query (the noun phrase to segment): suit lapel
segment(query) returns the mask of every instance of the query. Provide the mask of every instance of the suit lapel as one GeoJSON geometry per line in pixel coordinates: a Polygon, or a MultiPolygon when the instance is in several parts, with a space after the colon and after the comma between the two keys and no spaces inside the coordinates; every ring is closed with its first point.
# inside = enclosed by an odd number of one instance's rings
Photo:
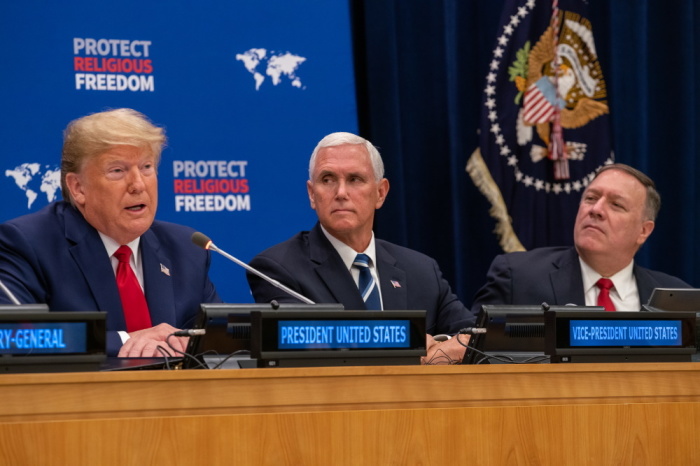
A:
{"type": "Polygon", "coordinates": [[[570,303],[582,306],[585,305],[585,296],[582,283],[583,282],[580,265],[577,254],[574,248],[570,248],[552,261],[553,270],[550,274],[550,279],[556,304],[565,305],[570,303]]]}
{"type": "Polygon", "coordinates": [[[377,266],[381,290],[383,305],[384,310],[401,310],[408,309],[407,304],[407,293],[406,272],[396,266],[397,260],[381,245],[380,241],[376,241],[377,266]]]}
{"type": "Polygon", "coordinates": [[[70,248],[70,253],[84,276],[96,305],[96,310],[107,311],[108,328],[126,328],[120,299],[112,266],[103,243],[96,230],[88,224],[79,212],[71,207],[66,207],[64,213],[66,238],[73,244],[70,248]]]}
{"type": "Polygon", "coordinates": [[[636,265],[636,262],[633,269],[634,276],[636,280],[637,284],[637,288],[641,305],[647,304],[649,300],[651,294],[656,285],[652,277],[648,272],[648,271],[636,265]]]}
{"type": "MultiPolygon", "coordinates": [[[[113,269],[103,243],[96,230],[86,222],[80,213],[69,206],[65,211],[65,236],[73,245],[70,249],[70,253],[80,269],[87,283],[96,304],[96,310],[107,311],[108,328],[125,330],[126,326],[120,297],[113,269]]],[[[142,236],[140,247],[146,295],[152,322],[175,322],[173,285],[171,278],[165,271],[171,274],[175,273],[168,258],[164,256],[160,248],[160,244],[153,232],[149,230],[142,236]]]]}
{"type": "Polygon", "coordinates": [[[325,236],[322,231],[318,222],[315,227],[309,232],[309,244],[310,260],[316,264],[315,271],[319,278],[325,285],[335,300],[344,305],[346,310],[365,310],[365,304],[350,273],[335,249],[325,236]]]}
{"type": "Polygon", "coordinates": [[[170,260],[164,253],[160,247],[160,243],[153,231],[149,230],[141,236],[140,250],[142,257],[142,263],[146,298],[153,323],[162,322],[176,322],[173,284],[171,275],[179,272],[173,268],[170,260]]]}
{"type": "MultiPolygon", "coordinates": [[[[583,288],[583,280],[577,254],[574,248],[563,254],[553,262],[555,270],[549,274],[550,276],[557,304],[564,304],[571,303],[583,306],[585,303],[585,296],[583,288]]],[[[640,267],[635,264],[633,271],[637,286],[640,302],[640,304],[646,304],[653,290],[656,286],[652,277],[646,270],[640,267]]]]}

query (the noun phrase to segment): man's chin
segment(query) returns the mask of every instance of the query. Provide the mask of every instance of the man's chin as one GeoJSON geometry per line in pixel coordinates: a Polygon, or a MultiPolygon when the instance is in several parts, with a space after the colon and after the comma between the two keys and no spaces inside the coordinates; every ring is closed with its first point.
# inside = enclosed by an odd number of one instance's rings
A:
{"type": "Polygon", "coordinates": [[[356,228],[354,224],[343,222],[335,222],[328,225],[324,225],[327,231],[332,232],[336,234],[343,234],[352,231],[356,228]]]}
{"type": "Polygon", "coordinates": [[[356,228],[358,223],[355,215],[348,213],[337,214],[331,215],[327,222],[321,222],[326,226],[327,224],[327,229],[342,230],[346,230],[356,228]]]}
{"type": "Polygon", "coordinates": [[[128,237],[133,238],[129,241],[131,241],[143,235],[151,226],[153,222],[153,218],[144,218],[137,221],[130,222],[130,224],[124,229],[122,233],[124,237],[128,237]]]}
{"type": "Polygon", "coordinates": [[[606,236],[601,230],[594,228],[587,228],[574,235],[575,244],[599,244],[605,242],[606,236]]]}
{"type": "Polygon", "coordinates": [[[575,247],[581,257],[582,256],[609,254],[611,249],[606,244],[599,241],[581,240],[576,243],[575,247]]]}

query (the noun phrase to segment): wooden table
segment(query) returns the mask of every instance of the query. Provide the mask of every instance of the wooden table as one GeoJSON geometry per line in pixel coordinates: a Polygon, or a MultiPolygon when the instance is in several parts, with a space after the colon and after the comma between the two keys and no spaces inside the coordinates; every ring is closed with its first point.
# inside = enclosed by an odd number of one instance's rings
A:
{"type": "Polygon", "coordinates": [[[47,374],[9,374],[0,376],[0,465],[125,465],[174,464],[203,465],[387,465],[391,464],[506,465],[685,465],[700,464],[700,363],[638,363],[629,364],[349,367],[274,369],[106,372],[47,374]]]}

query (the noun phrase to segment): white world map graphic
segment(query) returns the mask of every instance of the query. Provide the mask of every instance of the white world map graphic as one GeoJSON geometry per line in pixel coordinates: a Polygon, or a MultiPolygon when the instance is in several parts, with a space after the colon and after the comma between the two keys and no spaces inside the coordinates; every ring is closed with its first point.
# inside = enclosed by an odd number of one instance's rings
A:
{"type": "Polygon", "coordinates": [[[45,193],[48,203],[56,200],[58,191],[60,191],[60,168],[53,166],[45,165],[43,166],[39,163],[23,163],[15,168],[5,170],[5,176],[13,178],[17,187],[25,193],[27,200],[27,209],[31,208],[34,203],[41,192],[45,193]]]}
{"type": "Polygon", "coordinates": [[[241,61],[248,72],[252,73],[255,83],[255,88],[257,92],[266,79],[266,75],[270,77],[273,85],[277,86],[284,78],[289,80],[292,86],[303,89],[305,88],[300,79],[296,73],[300,65],[307,60],[305,57],[300,56],[287,52],[279,53],[271,50],[268,55],[268,50],[263,48],[252,48],[244,52],[236,55],[236,60],[241,61]]]}

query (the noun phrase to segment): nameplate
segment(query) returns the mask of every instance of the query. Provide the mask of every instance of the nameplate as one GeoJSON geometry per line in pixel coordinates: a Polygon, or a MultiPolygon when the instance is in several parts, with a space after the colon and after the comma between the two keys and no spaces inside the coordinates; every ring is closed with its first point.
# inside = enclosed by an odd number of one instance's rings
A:
{"type": "Polygon", "coordinates": [[[105,360],[106,346],[105,312],[50,312],[46,309],[36,309],[25,306],[1,306],[0,311],[0,372],[48,372],[98,370],[100,363],[105,360]]]}
{"type": "Polygon", "coordinates": [[[552,362],[626,362],[689,361],[695,352],[696,319],[695,314],[668,312],[595,312],[558,310],[545,312],[545,352],[551,356],[552,362]]]}
{"type": "Polygon", "coordinates": [[[26,355],[35,354],[52,354],[85,353],[87,349],[86,323],[80,322],[40,322],[14,323],[0,322],[0,354],[26,355]]]}
{"type": "Polygon", "coordinates": [[[571,347],[590,346],[637,347],[682,347],[684,343],[682,338],[683,324],[682,320],[599,320],[571,319],[569,323],[569,342],[571,347]]]}
{"type": "Polygon", "coordinates": [[[299,350],[310,349],[351,349],[384,348],[409,348],[411,344],[411,322],[407,319],[401,320],[382,320],[378,321],[362,320],[279,320],[277,332],[278,336],[278,348],[282,350],[293,349],[299,350]]]}
{"type": "Polygon", "coordinates": [[[251,340],[251,357],[257,359],[259,367],[342,365],[418,364],[426,352],[426,334],[425,311],[283,311],[252,311],[251,316],[252,333],[251,340]]]}

